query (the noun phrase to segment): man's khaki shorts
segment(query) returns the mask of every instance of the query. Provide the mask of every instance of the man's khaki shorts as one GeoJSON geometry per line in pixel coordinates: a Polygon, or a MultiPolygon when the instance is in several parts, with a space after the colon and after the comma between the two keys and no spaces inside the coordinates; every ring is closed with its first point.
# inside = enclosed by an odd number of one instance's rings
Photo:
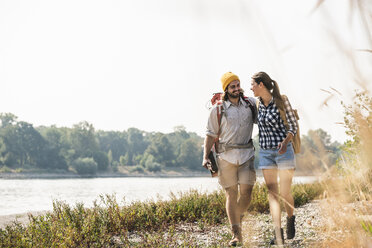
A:
{"type": "Polygon", "coordinates": [[[254,166],[254,156],[243,164],[239,165],[230,163],[222,159],[218,158],[218,169],[219,183],[223,188],[227,188],[233,186],[237,184],[243,184],[254,185],[256,178],[256,174],[254,166]]]}

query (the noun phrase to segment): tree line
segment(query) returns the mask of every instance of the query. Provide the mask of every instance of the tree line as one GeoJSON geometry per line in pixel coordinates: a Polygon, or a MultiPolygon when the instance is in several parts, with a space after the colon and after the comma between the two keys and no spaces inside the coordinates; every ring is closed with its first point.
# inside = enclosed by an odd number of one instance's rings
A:
{"type": "MultiPolygon", "coordinates": [[[[179,170],[202,171],[202,150],[203,138],[192,132],[187,132],[184,126],[176,126],[173,132],[165,134],[160,132],[145,132],[133,127],[125,131],[109,131],[95,130],[92,124],[85,121],[75,124],[72,128],[51,126],[47,127],[43,126],[35,128],[32,124],[18,120],[16,115],[9,113],[0,113],[0,167],[12,169],[23,169],[27,170],[38,169],[47,171],[62,172],[72,171],[81,174],[95,174],[99,172],[117,172],[121,166],[129,167],[129,172],[157,172],[165,170],[179,170]]],[[[302,152],[297,156],[298,170],[310,173],[334,165],[340,154],[340,143],[331,141],[331,136],[321,129],[309,131],[307,135],[302,135],[302,152]]],[[[258,136],[254,138],[255,147],[258,148],[258,136]]]]}
{"type": "Polygon", "coordinates": [[[71,128],[54,126],[46,127],[42,126],[35,128],[32,124],[22,121],[18,121],[16,116],[10,113],[0,113],[1,124],[0,129],[0,165],[12,168],[34,168],[64,171],[73,170],[80,174],[93,174],[110,170],[115,171],[119,165],[134,166],[134,170],[141,171],[146,170],[155,172],[164,169],[182,166],[183,168],[193,170],[201,170],[202,145],[203,139],[193,132],[187,132],[183,126],[175,127],[174,132],[167,134],[156,132],[145,132],[135,128],[130,128],[126,131],[107,131],[95,130],[92,124],[85,121],[77,124],[71,128]]]}

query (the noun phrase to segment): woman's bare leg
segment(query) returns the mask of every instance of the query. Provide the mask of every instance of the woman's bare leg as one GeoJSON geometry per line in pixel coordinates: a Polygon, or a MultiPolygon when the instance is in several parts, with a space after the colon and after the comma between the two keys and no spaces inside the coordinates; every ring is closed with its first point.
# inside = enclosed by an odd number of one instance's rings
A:
{"type": "Polygon", "coordinates": [[[280,195],[285,205],[285,207],[288,217],[292,217],[294,210],[294,200],[291,192],[292,178],[293,180],[294,170],[292,169],[288,170],[281,170],[279,171],[280,185],[280,195]]]}
{"type": "Polygon", "coordinates": [[[278,174],[278,170],[276,169],[264,169],[262,170],[265,181],[268,188],[269,194],[268,194],[270,210],[273,220],[274,226],[280,228],[281,226],[281,212],[279,198],[278,179],[277,181],[278,174]]]}
{"type": "Polygon", "coordinates": [[[279,199],[280,198],[279,194],[278,183],[278,170],[276,169],[264,169],[262,170],[265,181],[268,188],[269,194],[268,199],[269,197],[269,202],[270,210],[273,220],[274,227],[276,239],[278,245],[282,245],[284,242],[281,237],[281,211],[279,199]]]}

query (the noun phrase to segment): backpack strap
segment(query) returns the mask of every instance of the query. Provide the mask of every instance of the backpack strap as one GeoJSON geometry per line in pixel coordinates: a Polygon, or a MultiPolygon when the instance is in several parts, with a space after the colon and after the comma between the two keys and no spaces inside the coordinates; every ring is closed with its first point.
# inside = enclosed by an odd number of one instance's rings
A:
{"type": "Polygon", "coordinates": [[[245,96],[243,96],[242,99],[247,103],[251,110],[253,119],[253,123],[257,123],[258,111],[258,107],[257,107],[258,105],[255,107],[253,103],[249,100],[249,98],[245,96]]]}
{"type": "Polygon", "coordinates": [[[224,111],[224,106],[223,101],[219,101],[217,104],[217,117],[218,127],[219,127],[217,136],[215,140],[215,149],[218,154],[219,141],[219,137],[221,133],[221,128],[222,116],[225,110],[224,111]]]}

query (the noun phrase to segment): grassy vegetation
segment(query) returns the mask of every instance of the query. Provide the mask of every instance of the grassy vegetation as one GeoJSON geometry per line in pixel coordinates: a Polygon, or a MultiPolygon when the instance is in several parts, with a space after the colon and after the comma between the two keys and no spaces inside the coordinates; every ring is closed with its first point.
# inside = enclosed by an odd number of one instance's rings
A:
{"type": "MultiPolygon", "coordinates": [[[[159,201],[135,202],[125,206],[119,206],[115,196],[101,196],[100,201],[94,203],[93,208],[84,208],[83,203],[72,207],[65,203],[57,201],[53,203],[53,211],[43,216],[29,216],[30,220],[29,225],[25,226],[16,223],[0,230],[0,247],[114,247],[118,246],[125,247],[160,247],[165,244],[169,246],[197,246],[195,239],[190,239],[191,232],[186,230],[176,231],[183,225],[194,224],[201,232],[209,230],[214,226],[226,223],[225,198],[223,191],[217,191],[213,193],[202,193],[194,190],[177,195],[172,194],[170,200],[166,201],[158,200],[159,201]],[[138,235],[138,240],[133,240],[128,237],[134,233],[138,235]]],[[[297,206],[304,204],[321,194],[322,190],[319,184],[294,185],[293,189],[295,201],[297,206]]],[[[265,186],[257,184],[254,188],[250,211],[264,212],[268,211],[267,190],[265,186]]],[[[220,246],[212,242],[212,246],[220,246]]],[[[223,242],[223,234],[220,242],[223,242]]],[[[230,238],[225,235],[225,239],[230,238]]]]}
{"type": "Polygon", "coordinates": [[[351,139],[342,146],[343,154],[337,165],[337,170],[329,170],[325,174],[330,180],[325,181],[322,185],[327,196],[327,200],[324,209],[327,220],[325,221],[326,229],[331,235],[332,231],[338,230],[344,232],[344,239],[340,241],[328,241],[323,245],[326,247],[368,247],[372,240],[372,222],[370,216],[372,216],[372,153],[372,98],[368,92],[356,94],[353,105],[349,106],[345,106],[345,113],[344,124],[347,129],[347,133],[351,139]]]}

